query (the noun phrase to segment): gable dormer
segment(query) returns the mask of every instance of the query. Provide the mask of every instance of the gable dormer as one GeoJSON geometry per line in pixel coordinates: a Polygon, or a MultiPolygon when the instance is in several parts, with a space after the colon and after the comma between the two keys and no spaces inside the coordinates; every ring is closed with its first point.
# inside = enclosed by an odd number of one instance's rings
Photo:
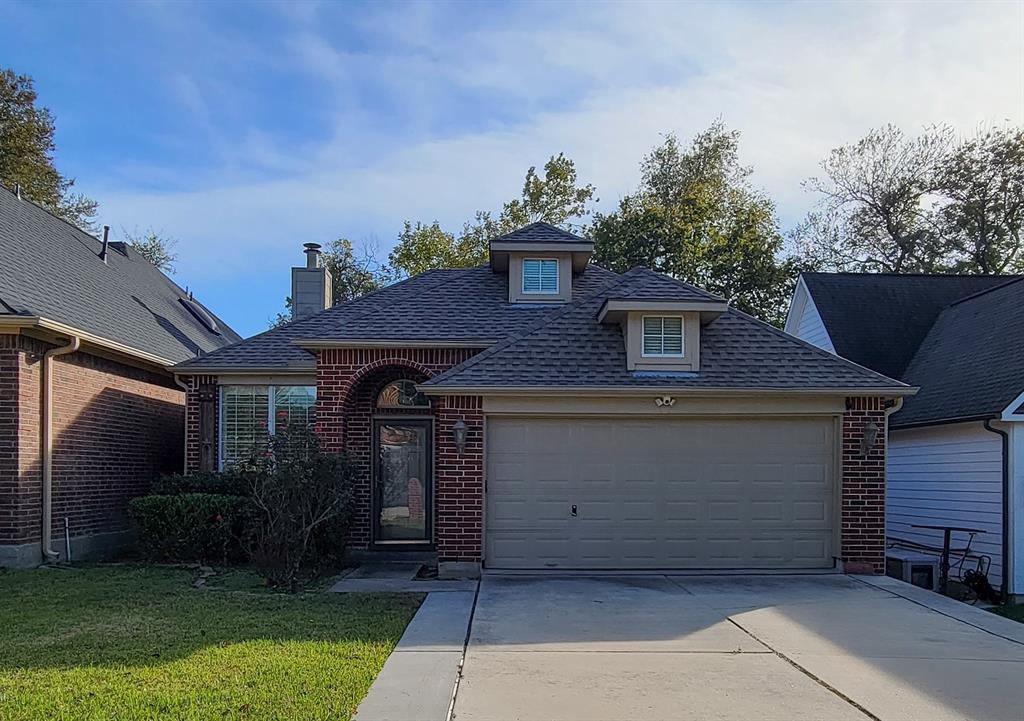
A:
{"type": "Polygon", "coordinates": [[[634,372],[661,373],[697,373],[700,369],[701,343],[701,329],[728,310],[727,301],[704,291],[645,269],[638,268],[629,272],[641,283],[624,289],[623,294],[606,298],[598,314],[597,321],[604,324],[618,324],[622,330],[626,354],[627,369],[634,372]]]}
{"type": "Polygon", "coordinates": [[[571,301],[574,278],[584,271],[593,252],[593,242],[543,222],[536,222],[490,241],[490,264],[494,272],[507,274],[509,285],[509,303],[563,303],[571,301]]]}

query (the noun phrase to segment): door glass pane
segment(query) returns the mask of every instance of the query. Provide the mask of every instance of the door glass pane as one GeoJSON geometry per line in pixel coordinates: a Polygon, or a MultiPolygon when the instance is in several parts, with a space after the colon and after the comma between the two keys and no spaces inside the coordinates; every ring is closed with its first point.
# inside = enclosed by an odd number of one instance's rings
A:
{"type": "Polygon", "coordinates": [[[427,460],[426,426],[396,424],[379,424],[378,502],[380,510],[378,522],[378,540],[427,540],[426,509],[427,460]]]}

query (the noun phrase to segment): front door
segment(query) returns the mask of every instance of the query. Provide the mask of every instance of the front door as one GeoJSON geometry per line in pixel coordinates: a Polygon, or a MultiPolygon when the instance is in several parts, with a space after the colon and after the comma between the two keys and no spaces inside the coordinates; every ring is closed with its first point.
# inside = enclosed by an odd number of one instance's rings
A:
{"type": "Polygon", "coordinates": [[[431,422],[427,420],[378,419],[374,423],[375,458],[374,479],[374,542],[388,544],[428,544],[431,539],[432,497],[431,422]]]}

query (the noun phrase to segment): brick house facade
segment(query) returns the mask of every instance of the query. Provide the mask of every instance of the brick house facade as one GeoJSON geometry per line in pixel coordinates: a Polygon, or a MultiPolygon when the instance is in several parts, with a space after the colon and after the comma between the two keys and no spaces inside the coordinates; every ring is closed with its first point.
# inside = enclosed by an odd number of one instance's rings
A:
{"type": "MultiPolygon", "coordinates": [[[[127,501],[145,493],[156,476],[182,468],[184,394],[168,376],[82,351],[53,358],[53,546],[64,551],[65,524],[80,554],[102,546],[120,545],[128,538],[127,501]]],[[[30,565],[40,561],[41,465],[40,457],[41,357],[53,345],[22,335],[0,335],[0,565],[30,565]]]]}
{"type": "MultiPolygon", "coordinates": [[[[355,512],[348,547],[391,557],[401,549],[435,554],[441,571],[464,573],[485,566],[499,569],[840,568],[853,573],[881,573],[884,569],[885,424],[888,402],[915,392],[910,386],[844,361],[731,309],[726,299],[640,267],[619,275],[590,264],[591,242],[544,223],[535,223],[491,241],[489,266],[427,272],[354,300],[309,315],[235,346],[181,364],[174,369],[189,388],[186,426],[188,468],[208,469],[241,456],[235,447],[276,428],[279,395],[290,420],[292,397],[304,397],[325,448],[347,454],[356,465],[355,512]],[[388,400],[398,387],[407,399],[397,407],[388,400]]],[[[330,280],[308,247],[305,277],[317,280],[317,299],[330,280]]]]}

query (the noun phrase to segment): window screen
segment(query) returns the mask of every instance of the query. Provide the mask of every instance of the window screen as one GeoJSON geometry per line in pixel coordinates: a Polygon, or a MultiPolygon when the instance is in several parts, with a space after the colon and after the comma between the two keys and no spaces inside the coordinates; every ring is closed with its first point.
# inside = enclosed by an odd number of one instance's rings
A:
{"type": "Polygon", "coordinates": [[[523,279],[523,293],[544,294],[558,294],[558,259],[524,259],[522,263],[523,279]]]}
{"type": "Polygon", "coordinates": [[[681,317],[644,316],[643,321],[643,356],[683,356],[683,323],[681,317]]]}

